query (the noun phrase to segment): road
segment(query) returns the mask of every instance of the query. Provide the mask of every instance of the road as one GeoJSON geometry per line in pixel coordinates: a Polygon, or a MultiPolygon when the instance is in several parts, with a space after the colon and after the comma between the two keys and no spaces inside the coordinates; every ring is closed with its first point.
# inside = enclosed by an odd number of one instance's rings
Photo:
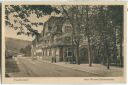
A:
{"type": "Polygon", "coordinates": [[[29,59],[30,58],[26,58],[22,57],[24,58],[17,58],[16,60],[18,64],[18,66],[20,70],[20,76],[25,77],[25,76],[32,77],[89,77],[98,76],[96,75],[85,72],[77,70],[72,69],[57,65],[54,64],[41,61],[29,59]]]}

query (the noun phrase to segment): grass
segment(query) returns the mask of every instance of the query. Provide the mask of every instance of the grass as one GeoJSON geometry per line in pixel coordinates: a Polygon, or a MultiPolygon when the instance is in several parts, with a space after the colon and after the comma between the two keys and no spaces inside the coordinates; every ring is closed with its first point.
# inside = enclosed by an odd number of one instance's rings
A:
{"type": "Polygon", "coordinates": [[[11,59],[6,59],[6,64],[5,67],[6,65],[5,71],[6,69],[6,73],[10,73],[19,72],[19,69],[15,60],[10,58],[11,59]]]}

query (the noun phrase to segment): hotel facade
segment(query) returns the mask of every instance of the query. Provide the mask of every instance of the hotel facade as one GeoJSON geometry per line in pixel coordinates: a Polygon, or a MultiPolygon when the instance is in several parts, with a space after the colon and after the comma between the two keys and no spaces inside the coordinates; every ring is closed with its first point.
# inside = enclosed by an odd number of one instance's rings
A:
{"type": "MultiPolygon", "coordinates": [[[[76,45],[71,42],[73,42],[72,39],[73,33],[72,35],[73,30],[72,26],[69,21],[69,19],[62,17],[56,17],[52,16],[48,21],[44,23],[44,25],[43,30],[38,38],[39,39],[35,38],[35,40],[33,42],[32,46],[31,44],[31,53],[32,57],[40,58],[40,59],[49,61],[54,62],[67,62],[74,63],[76,62],[77,52],[76,45]]],[[[87,48],[87,42],[86,38],[82,35],[81,34],[81,39],[79,47],[79,55],[80,63],[88,63],[88,57],[87,53],[88,55],[87,48]]]]}

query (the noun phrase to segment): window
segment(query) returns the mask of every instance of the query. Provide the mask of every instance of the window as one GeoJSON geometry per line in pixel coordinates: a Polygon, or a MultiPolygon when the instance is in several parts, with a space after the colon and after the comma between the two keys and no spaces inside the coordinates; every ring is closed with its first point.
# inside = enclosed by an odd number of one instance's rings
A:
{"type": "Polygon", "coordinates": [[[66,48],[65,51],[64,55],[65,53],[65,57],[71,57],[72,56],[72,52],[71,48],[66,48]]]}
{"type": "Polygon", "coordinates": [[[65,42],[70,43],[71,39],[71,37],[65,37],[65,42]]]}
{"type": "Polygon", "coordinates": [[[69,32],[67,33],[71,32],[71,26],[65,26],[65,32],[69,32]]]}
{"type": "Polygon", "coordinates": [[[72,52],[68,52],[68,56],[72,56],[72,52]]]}

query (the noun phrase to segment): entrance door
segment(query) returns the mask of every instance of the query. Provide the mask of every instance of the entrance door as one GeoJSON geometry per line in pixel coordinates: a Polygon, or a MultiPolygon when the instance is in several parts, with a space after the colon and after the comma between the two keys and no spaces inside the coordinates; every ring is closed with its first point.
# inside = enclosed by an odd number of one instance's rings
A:
{"type": "Polygon", "coordinates": [[[65,48],[64,53],[64,59],[66,62],[70,62],[72,57],[72,52],[71,48],[65,48]]]}
{"type": "Polygon", "coordinates": [[[88,63],[88,52],[87,54],[88,50],[85,48],[81,48],[80,51],[80,63],[88,63]]]}

